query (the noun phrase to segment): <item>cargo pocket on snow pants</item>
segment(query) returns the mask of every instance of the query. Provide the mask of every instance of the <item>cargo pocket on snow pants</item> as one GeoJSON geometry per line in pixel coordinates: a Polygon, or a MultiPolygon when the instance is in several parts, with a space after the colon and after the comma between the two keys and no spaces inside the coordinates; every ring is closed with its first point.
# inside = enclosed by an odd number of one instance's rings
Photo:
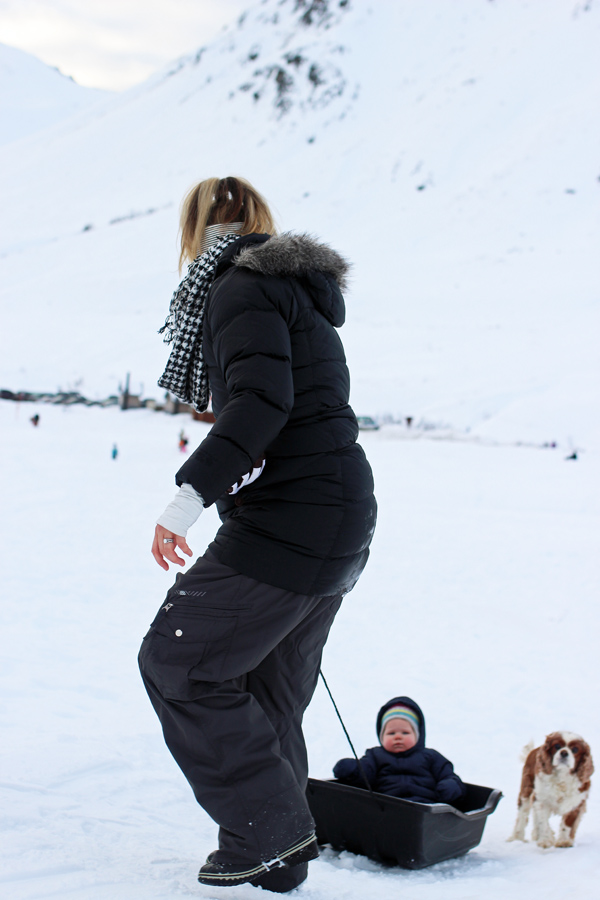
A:
{"type": "Polygon", "coordinates": [[[194,700],[203,692],[203,688],[197,682],[219,682],[226,662],[234,633],[237,626],[239,609],[217,608],[206,607],[197,602],[176,599],[162,606],[143,641],[139,656],[139,662],[142,675],[150,679],[165,699],[180,700],[194,700]]]}

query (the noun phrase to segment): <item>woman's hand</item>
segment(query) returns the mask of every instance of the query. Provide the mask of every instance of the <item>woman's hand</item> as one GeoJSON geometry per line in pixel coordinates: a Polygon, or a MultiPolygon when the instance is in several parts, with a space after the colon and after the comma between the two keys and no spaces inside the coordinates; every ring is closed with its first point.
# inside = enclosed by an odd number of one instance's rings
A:
{"type": "Polygon", "coordinates": [[[192,551],[189,547],[185,538],[177,535],[160,525],[156,525],[155,533],[151,552],[160,567],[168,571],[169,567],[167,560],[177,565],[185,565],[186,561],[176,553],[176,548],[180,548],[182,552],[188,556],[192,556],[192,551]]]}

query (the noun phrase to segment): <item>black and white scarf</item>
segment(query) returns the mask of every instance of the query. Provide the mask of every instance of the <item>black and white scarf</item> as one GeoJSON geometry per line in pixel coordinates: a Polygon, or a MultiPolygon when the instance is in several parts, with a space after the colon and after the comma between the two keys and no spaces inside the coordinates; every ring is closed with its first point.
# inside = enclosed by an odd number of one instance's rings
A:
{"type": "Polygon", "coordinates": [[[165,370],[157,383],[184,402],[190,404],[199,412],[205,411],[209,402],[210,392],[207,372],[202,350],[203,319],[208,292],[214,280],[219,258],[228,245],[239,239],[239,233],[228,233],[199,255],[190,265],[187,274],[173,294],[167,318],[159,333],[165,333],[164,342],[173,345],[165,370]]]}

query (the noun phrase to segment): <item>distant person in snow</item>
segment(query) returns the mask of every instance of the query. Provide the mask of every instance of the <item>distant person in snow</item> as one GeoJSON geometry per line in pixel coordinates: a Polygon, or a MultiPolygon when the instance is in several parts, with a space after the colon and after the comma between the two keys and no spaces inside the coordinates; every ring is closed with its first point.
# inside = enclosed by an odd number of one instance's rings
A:
{"type": "Polygon", "coordinates": [[[39,425],[40,417],[37,413],[32,416],[30,420],[34,427],[36,427],[39,425]]]}
{"type": "Polygon", "coordinates": [[[396,697],[384,704],[377,715],[376,728],[380,746],[369,749],[359,762],[351,758],[339,760],[333,770],[335,778],[347,784],[365,788],[365,777],[373,791],[413,801],[425,803],[445,802],[451,804],[465,795],[466,787],[454,772],[452,764],[436,750],[425,748],[425,721],[422,711],[414,701],[407,697],[396,697]]]}
{"type": "Polygon", "coordinates": [[[163,331],[173,348],[159,385],[202,412],[211,396],[217,423],[176,474],[179,493],[158,520],[152,552],[160,567],[186,562],[176,551],[192,556],[185,534],[206,506],[216,504],[222,523],[212,543],[187,573],[178,575],[141,646],[139,661],[146,688],[162,724],[165,740],[202,806],[220,827],[218,849],[211,853],[197,876],[202,884],[221,886],[249,883],[280,893],[292,890],[306,878],[308,861],[318,856],[313,821],[305,796],[308,770],[301,720],[316,686],[323,646],[343,596],[353,587],[366,563],[377,516],[371,469],[359,444],[357,420],[348,403],[349,377],[337,329],[344,323],[345,309],[342,293],[349,264],[335,251],[305,235],[277,234],[266,200],[243,178],[208,179],[195,186],[184,200],[181,217],[181,261],[191,264],[173,298],[163,331]]]}
{"type": "Polygon", "coordinates": [[[189,442],[188,438],[185,434],[182,428],[179,435],[179,440],[178,445],[181,452],[186,452],[186,449],[189,442]]]}
{"type": "Polygon", "coordinates": [[[116,460],[118,456],[118,448],[116,444],[114,444],[111,452],[111,456],[113,460],[116,460]]]}

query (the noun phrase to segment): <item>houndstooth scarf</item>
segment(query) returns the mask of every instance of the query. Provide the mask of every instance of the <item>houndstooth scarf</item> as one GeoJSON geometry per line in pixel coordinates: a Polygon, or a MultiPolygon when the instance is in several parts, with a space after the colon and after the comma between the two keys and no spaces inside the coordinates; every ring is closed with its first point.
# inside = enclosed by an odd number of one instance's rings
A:
{"type": "Polygon", "coordinates": [[[200,413],[206,410],[210,396],[208,376],[202,350],[203,319],[208,292],[214,280],[219,258],[228,245],[239,239],[239,233],[228,233],[204,252],[199,254],[189,267],[186,275],[174,293],[167,318],[159,333],[165,333],[164,342],[173,345],[165,370],[157,383],[183,401],[190,404],[200,413]]]}

